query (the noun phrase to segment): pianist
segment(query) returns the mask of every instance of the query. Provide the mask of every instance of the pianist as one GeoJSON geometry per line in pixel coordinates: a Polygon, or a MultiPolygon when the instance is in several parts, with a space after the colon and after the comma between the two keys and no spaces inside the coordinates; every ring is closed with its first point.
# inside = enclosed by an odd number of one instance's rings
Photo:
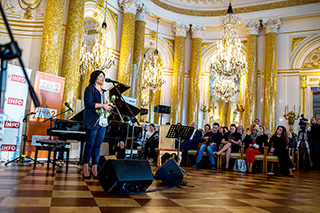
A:
{"type": "Polygon", "coordinates": [[[105,103],[105,90],[101,88],[103,86],[105,79],[105,75],[102,71],[96,70],[90,76],[89,86],[86,87],[84,94],[84,103],[85,107],[84,112],[83,128],[86,130],[86,141],[84,153],[83,179],[91,179],[92,174],[96,179],[97,175],[97,166],[100,152],[100,148],[104,138],[106,130],[107,120],[105,114],[99,116],[96,110],[101,108],[103,112],[107,112],[112,109],[113,105],[110,103],[105,103]],[[90,174],[89,167],[89,161],[92,156],[92,170],[90,174]]]}

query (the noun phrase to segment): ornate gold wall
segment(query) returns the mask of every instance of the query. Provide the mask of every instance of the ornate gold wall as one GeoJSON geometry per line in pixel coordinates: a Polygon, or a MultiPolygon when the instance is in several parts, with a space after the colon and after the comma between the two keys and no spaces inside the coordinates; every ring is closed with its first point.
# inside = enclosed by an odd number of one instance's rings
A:
{"type": "Polygon", "coordinates": [[[61,45],[62,30],[64,13],[64,0],[47,0],[44,24],[41,50],[39,70],[43,72],[55,75],[58,75],[59,71],[59,65],[61,45]]]}

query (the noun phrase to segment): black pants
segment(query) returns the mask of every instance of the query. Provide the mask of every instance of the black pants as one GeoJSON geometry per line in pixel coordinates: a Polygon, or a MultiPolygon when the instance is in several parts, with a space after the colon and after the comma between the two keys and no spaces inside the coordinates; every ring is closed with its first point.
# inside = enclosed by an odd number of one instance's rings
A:
{"type": "Polygon", "coordinates": [[[294,167],[290,159],[288,150],[286,149],[280,149],[279,151],[278,149],[277,155],[279,160],[280,168],[281,172],[286,175],[290,174],[289,173],[289,168],[293,169],[292,168],[294,167]]]}
{"type": "Polygon", "coordinates": [[[152,158],[154,158],[154,160],[156,156],[155,149],[158,148],[159,144],[159,141],[157,140],[150,140],[145,144],[144,155],[145,160],[147,157],[152,158]],[[148,153],[149,148],[150,150],[148,153]]]}

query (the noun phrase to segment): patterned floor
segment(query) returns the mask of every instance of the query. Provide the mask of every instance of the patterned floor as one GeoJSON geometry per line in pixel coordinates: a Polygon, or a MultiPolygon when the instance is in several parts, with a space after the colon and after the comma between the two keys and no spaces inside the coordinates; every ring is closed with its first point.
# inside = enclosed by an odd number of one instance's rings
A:
{"type": "MultiPolygon", "coordinates": [[[[185,213],[192,212],[279,212],[283,213],[288,212],[320,212],[320,171],[300,171],[295,173],[295,178],[276,176],[265,176],[261,174],[244,174],[235,172],[200,170],[185,168],[191,176],[185,178],[189,186],[144,194],[122,196],[105,193],[97,180],[91,181],[83,181],[79,167],[71,164],[67,175],[64,168],[58,169],[55,174],[46,170],[46,166],[38,166],[35,171],[29,165],[19,166],[12,164],[8,168],[1,164],[0,169],[0,211],[5,213],[16,212],[42,213],[51,212],[110,212],[114,213],[123,212],[181,212],[185,213]]],[[[156,179],[148,189],[154,189],[165,187],[156,179]]]]}

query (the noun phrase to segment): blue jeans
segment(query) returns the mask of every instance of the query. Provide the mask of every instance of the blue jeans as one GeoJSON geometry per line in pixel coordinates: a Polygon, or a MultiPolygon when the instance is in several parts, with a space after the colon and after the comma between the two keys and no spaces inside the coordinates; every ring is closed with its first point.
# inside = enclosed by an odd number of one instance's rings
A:
{"type": "Polygon", "coordinates": [[[97,165],[99,160],[100,150],[101,145],[104,139],[106,130],[106,127],[104,127],[98,126],[100,127],[96,130],[92,130],[88,129],[86,131],[86,142],[84,152],[84,162],[85,164],[89,164],[90,158],[92,155],[92,165],[97,165]]]}
{"type": "Polygon", "coordinates": [[[210,162],[211,162],[211,164],[215,165],[215,161],[214,159],[213,152],[218,151],[218,147],[215,145],[208,146],[205,144],[201,146],[198,152],[197,159],[196,158],[196,163],[199,163],[201,161],[203,154],[206,148],[208,153],[208,154],[210,162]]]}

